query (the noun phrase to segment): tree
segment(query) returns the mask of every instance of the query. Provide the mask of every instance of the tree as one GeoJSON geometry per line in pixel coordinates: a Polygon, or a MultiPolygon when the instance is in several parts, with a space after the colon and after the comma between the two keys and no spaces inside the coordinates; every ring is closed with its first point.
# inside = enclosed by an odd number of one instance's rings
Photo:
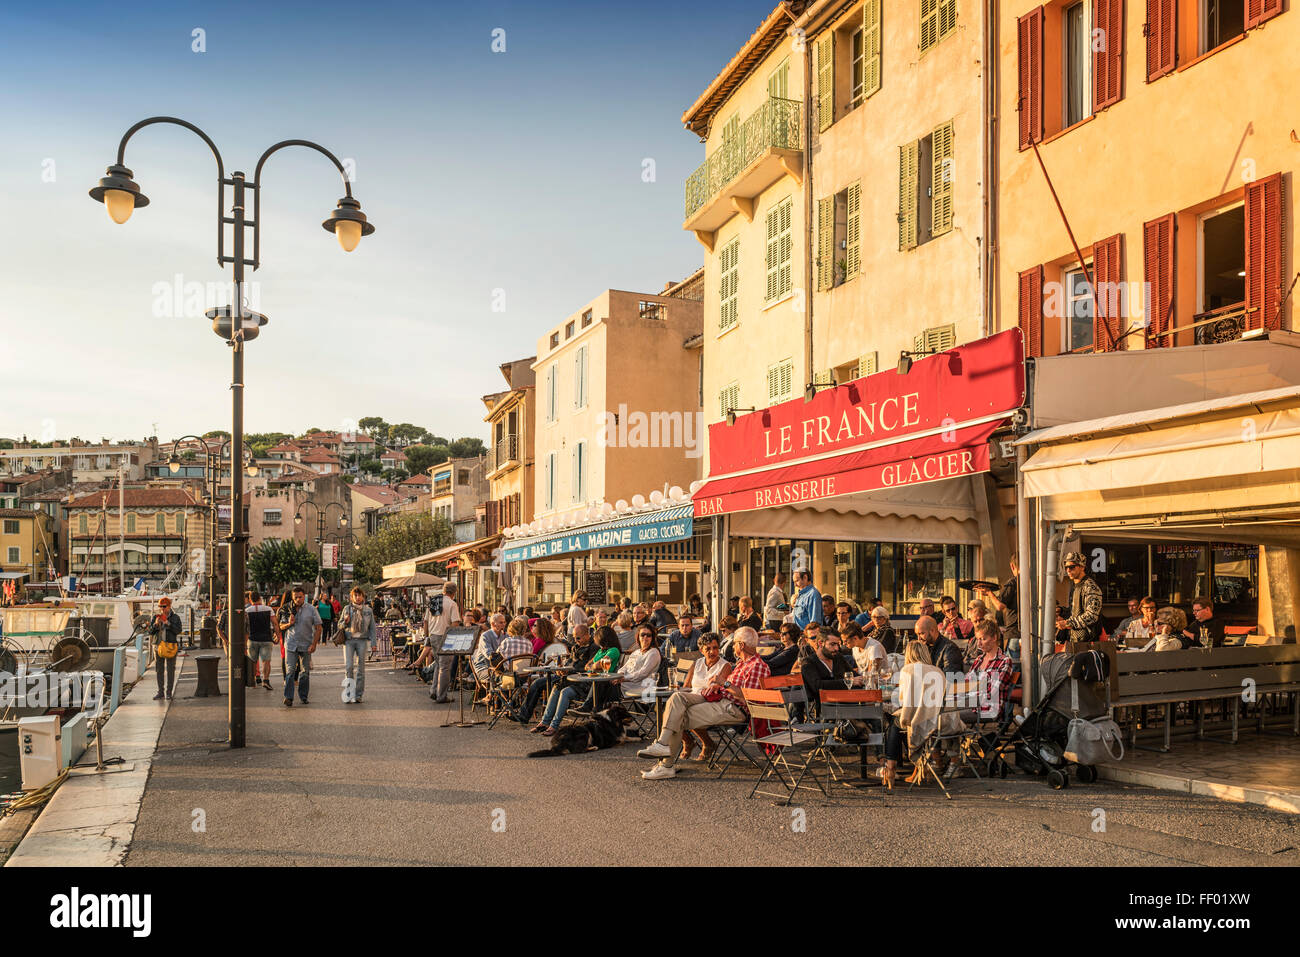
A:
{"type": "Polygon", "coordinates": [[[263,433],[246,433],[245,442],[252,456],[256,458],[264,457],[270,448],[293,437],[289,433],[279,432],[267,432],[263,433]]]}
{"type": "Polygon", "coordinates": [[[389,427],[389,436],[395,442],[403,446],[408,446],[420,440],[427,430],[410,423],[401,423],[389,427]]]}
{"type": "Polygon", "coordinates": [[[230,437],[228,432],[223,430],[215,430],[203,433],[202,438],[206,439],[215,437],[228,438],[230,437]]]}
{"type": "MultiPolygon", "coordinates": [[[[435,519],[429,512],[398,514],[384,522],[376,532],[361,539],[354,553],[354,577],[359,583],[376,584],[383,580],[383,566],[429,553],[452,543],[453,535],[449,524],[442,518],[435,519]]],[[[444,571],[440,565],[437,572],[444,571]]]]}
{"type": "Polygon", "coordinates": [[[481,439],[476,437],[463,437],[453,441],[449,445],[449,456],[455,458],[475,457],[486,453],[486,449],[481,439]]]}
{"type": "Polygon", "coordinates": [[[446,462],[449,456],[445,447],[437,448],[426,445],[418,444],[408,447],[405,451],[407,462],[407,467],[411,474],[417,474],[427,471],[430,467],[446,462]]]}
{"type": "Polygon", "coordinates": [[[317,433],[323,431],[317,427],[311,427],[306,430],[305,435],[309,435],[317,433]]]}
{"type": "Polygon", "coordinates": [[[249,552],[248,561],[249,576],[268,594],[280,591],[286,586],[300,582],[309,582],[315,579],[319,568],[319,558],[310,548],[293,540],[268,539],[249,552]]]}
{"type": "Polygon", "coordinates": [[[369,474],[380,474],[383,469],[382,464],[378,458],[372,457],[359,459],[358,468],[361,472],[369,474]]]}
{"type": "Polygon", "coordinates": [[[368,416],[360,419],[358,423],[359,428],[369,434],[371,438],[378,442],[386,441],[388,434],[389,426],[382,417],[374,416],[368,416]]]}

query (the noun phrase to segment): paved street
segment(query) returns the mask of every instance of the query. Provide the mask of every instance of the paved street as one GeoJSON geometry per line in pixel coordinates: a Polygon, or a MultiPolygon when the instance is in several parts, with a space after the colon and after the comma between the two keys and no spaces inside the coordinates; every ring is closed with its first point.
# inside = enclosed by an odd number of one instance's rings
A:
{"type": "Polygon", "coordinates": [[[330,646],[319,651],[311,706],[283,709],[278,674],[274,693],[250,688],[248,748],[232,753],[223,745],[226,699],[188,699],[194,685],[188,668],[165,725],[127,862],[131,865],[353,864],[358,865],[552,863],[556,864],[827,863],[1142,865],[1271,865],[1300,863],[1300,818],[1252,807],[1140,788],[1098,784],[1056,792],[1025,776],[989,785],[963,780],[952,803],[933,792],[844,792],[833,808],[809,799],[801,815],[761,799],[745,800],[750,786],[739,779],[717,782],[691,770],[665,783],[641,781],[633,746],[585,756],[538,760],[523,757],[539,740],[504,722],[493,730],[440,728],[445,709],[432,707],[421,683],[372,664],[364,705],[346,707],[340,700],[343,652],[330,646]],[[1106,811],[1106,831],[1091,830],[1096,808],[1106,811]],[[206,831],[194,830],[195,809],[202,809],[206,831]]]}

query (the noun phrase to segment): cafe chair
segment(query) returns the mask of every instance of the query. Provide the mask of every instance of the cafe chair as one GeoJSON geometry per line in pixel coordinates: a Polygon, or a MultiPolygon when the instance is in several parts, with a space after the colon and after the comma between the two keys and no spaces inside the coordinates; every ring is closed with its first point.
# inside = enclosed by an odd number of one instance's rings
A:
{"type": "Polygon", "coordinates": [[[515,672],[522,667],[529,667],[535,664],[536,656],[531,653],[513,656],[500,662],[494,667],[488,711],[492,716],[487,727],[491,730],[504,714],[521,706],[525,682],[519,680],[515,672]]]}
{"type": "Polygon", "coordinates": [[[768,796],[785,798],[780,804],[789,807],[798,789],[807,787],[802,783],[809,776],[827,801],[832,800],[814,767],[813,756],[820,746],[823,737],[821,733],[797,730],[791,716],[791,707],[805,698],[803,689],[755,689],[743,688],[743,692],[749,709],[752,739],[760,748],[766,763],[749,797],[761,793],[768,796]],[[785,790],[780,794],[772,791],[760,791],[760,787],[770,778],[779,781],[785,790]],[[760,734],[759,721],[767,722],[767,726],[760,734]]]}
{"type": "Polygon", "coordinates": [[[818,753],[825,761],[832,781],[846,776],[835,754],[836,748],[855,748],[859,750],[861,761],[861,777],[866,778],[866,748],[873,747],[878,749],[883,746],[883,732],[874,730],[863,731],[858,723],[866,723],[871,729],[883,727],[883,698],[881,690],[867,689],[832,689],[824,688],[820,690],[819,724],[826,730],[818,753]]]}

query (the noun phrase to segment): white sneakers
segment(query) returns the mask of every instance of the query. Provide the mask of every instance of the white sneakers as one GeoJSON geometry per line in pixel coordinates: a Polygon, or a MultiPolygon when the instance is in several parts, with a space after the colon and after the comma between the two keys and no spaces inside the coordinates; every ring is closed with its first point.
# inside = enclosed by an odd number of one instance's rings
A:
{"type": "Polygon", "coordinates": [[[639,757],[648,758],[661,758],[669,756],[672,752],[664,745],[656,741],[637,752],[639,757]]]}
{"type": "Polygon", "coordinates": [[[661,764],[656,764],[649,770],[642,772],[642,778],[650,780],[656,780],[670,778],[676,775],[677,769],[674,767],[661,764]]]}

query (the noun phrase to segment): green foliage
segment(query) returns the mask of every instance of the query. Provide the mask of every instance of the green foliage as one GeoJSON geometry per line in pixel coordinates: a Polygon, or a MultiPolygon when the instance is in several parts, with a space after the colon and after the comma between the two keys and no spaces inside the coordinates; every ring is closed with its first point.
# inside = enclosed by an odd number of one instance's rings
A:
{"type": "Polygon", "coordinates": [[[230,433],[224,430],[212,430],[214,431],[209,431],[202,434],[202,438],[206,439],[215,437],[230,438],[230,433]]]}
{"type": "Polygon", "coordinates": [[[292,434],[281,432],[267,432],[263,433],[246,433],[245,438],[245,443],[254,457],[259,458],[264,457],[269,449],[275,445],[292,438],[292,434]]]}
{"type": "Polygon", "coordinates": [[[426,434],[426,430],[410,423],[401,423],[389,427],[389,439],[403,446],[408,446],[417,442],[426,434]]]}
{"type": "Polygon", "coordinates": [[[250,578],[268,594],[277,592],[294,583],[314,581],[319,568],[318,556],[310,548],[293,540],[268,539],[249,552],[247,565],[250,578]]]}
{"type": "Polygon", "coordinates": [[[374,457],[368,457],[359,460],[357,464],[360,471],[364,473],[376,475],[380,474],[383,469],[382,464],[378,458],[374,457]]]}
{"type": "Polygon", "coordinates": [[[412,475],[427,471],[431,467],[446,461],[449,457],[447,448],[419,444],[408,447],[405,451],[408,469],[412,475]]]}
{"type": "Polygon", "coordinates": [[[477,437],[462,437],[450,443],[449,448],[449,455],[453,458],[473,457],[486,454],[486,449],[482,440],[477,437]]]}
{"type": "Polygon", "coordinates": [[[382,570],[384,565],[410,559],[452,544],[453,536],[450,526],[443,518],[435,519],[429,512],[398,514],[386,521],[376,532],[361,539],[355,551],[354,577],[360,584],[375,585],[383,580],[382,570]]]}
{"type": "Polygon", "coordinates": [[[387,441],[389,426],[382,417],[374,416],[367,416],[360,419],[357,426],[377,442],[387,441]]]}

